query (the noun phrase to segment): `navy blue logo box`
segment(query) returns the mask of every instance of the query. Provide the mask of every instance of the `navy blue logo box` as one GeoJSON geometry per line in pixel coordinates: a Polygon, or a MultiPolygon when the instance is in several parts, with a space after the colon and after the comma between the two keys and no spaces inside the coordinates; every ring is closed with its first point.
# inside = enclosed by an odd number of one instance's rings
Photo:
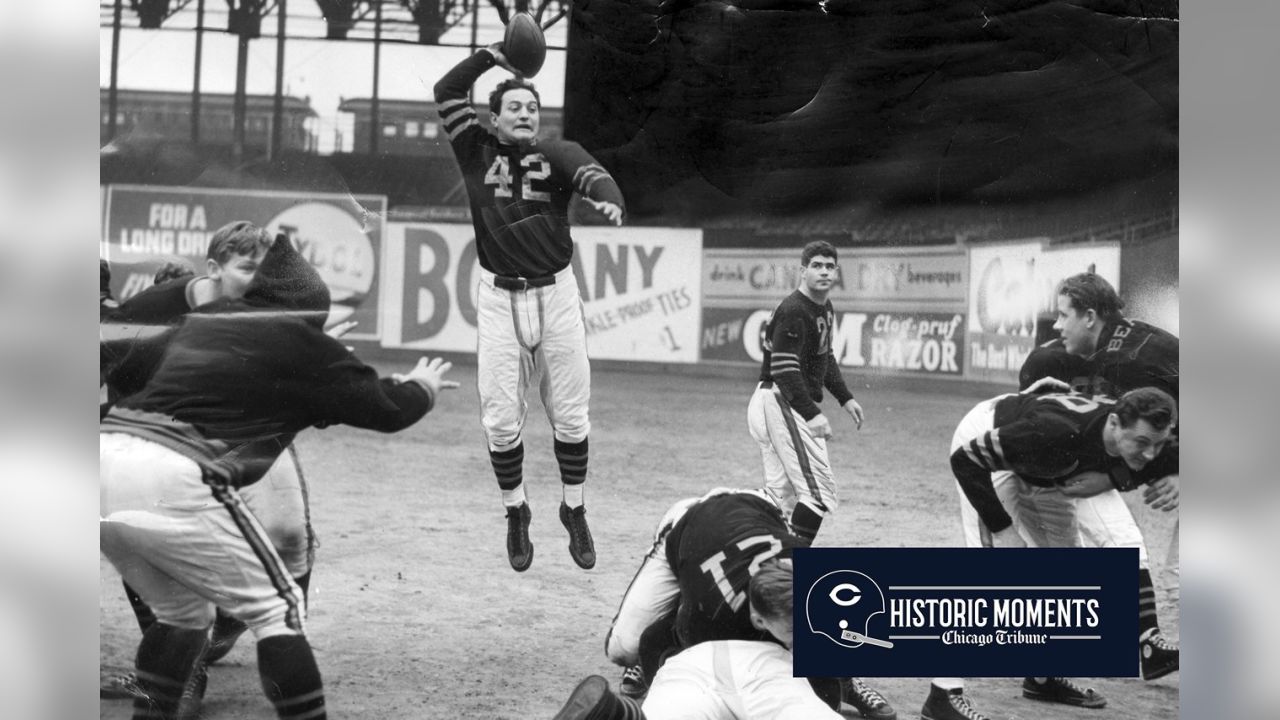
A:
{"type": "Polygon", "coordinates": [[[799,548],[795,550],[794,675],[809,677],[1021,677],[1025,676],[1132,677],[1138,676],[1138,553],[1136,548],[1040,548],[1018,549],[964,548],[799,548]]]}

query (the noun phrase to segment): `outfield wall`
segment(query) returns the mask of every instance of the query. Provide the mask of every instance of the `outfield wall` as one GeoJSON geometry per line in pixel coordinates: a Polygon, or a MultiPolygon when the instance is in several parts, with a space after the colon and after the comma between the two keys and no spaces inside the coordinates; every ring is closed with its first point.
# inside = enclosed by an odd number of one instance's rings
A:
{"type": "MultiPolygon", "coordinates": [[[[202,272],[207,240],[220,225],[244,218],[291,235],[330,286],[334,299],[331,320],[357,320],[357,328],[345,337],[355,345],[395,350],[475,354],[478,264],[471,224],[386,221],[386,197],[331,194],[111,185],[105,192],[100,255],[111,261],[115,296],[123,300],[150,284],[150,277],[165,261],[180,257],[202,272]]],[[[1055,309],[1055,286],[1064,276],[1091,269],[1113,282],[1124,296],[1128,284],[1172,294],[1176,314],[1176,240],[1134,247],[1127,258],[1119,242],[1054,245],[1041,237],[1014,242],[893,248],[840,247],[841,274],[830,295],[837,312],[832,351],[844,369],[872,375],[968,380],[1005,385],[1016,383],[1017,370],[1055,309]]],[[[752,366],[761,362],[760,332],[774,306],[798,285],[801,238],[771,248],[724,230],[576,226],[574,268],[582,297],[590,357],[597,360],[708,366],[752,366]]]]}

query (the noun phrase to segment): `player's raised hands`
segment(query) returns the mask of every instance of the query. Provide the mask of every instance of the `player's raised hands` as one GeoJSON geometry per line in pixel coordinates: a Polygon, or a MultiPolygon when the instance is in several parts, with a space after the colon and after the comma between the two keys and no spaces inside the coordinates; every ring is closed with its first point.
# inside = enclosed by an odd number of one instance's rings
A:
{"type": "Polygon", "coordinates": [[[825,440],[831,438],[833,434],[831,426],[829,421],[824,414],[819,413],[806,423],[814,435],[825,440]]]}
{"type": "Polygon", "coordinates": [[[452,368],[452,363],[440,358],[429,359],[424,356],[409,373],[392,375],[393,379],[403,382],[418,382],[428,389],[434,397],[440,390],[459,388],[459,382],[444,379],[445,374],[452,368]]]}
{"type": "Polygon", "coordinates": [[[522,76],[522,73],[513,67],[503,52],[503,43],[500,41],[488,45],[486,49],[494,58],[497,65],[502,68],[513,74],[522,76]]]}
{"type": "Polygon", "coordinates": [[[842,406],[850,415],[855,422],[858,430],[862,427],[864,417],[862,408],[856,400],[852,398],[842,406]]]}
{"type": "Polygon", "coordinates": [[[1179,508],[1180,488],[1179,475],[1170,475],[1152,482],[1145,487],[1143,494],[1144,502],[1154,509],[1170,512],[1179,508]]]}

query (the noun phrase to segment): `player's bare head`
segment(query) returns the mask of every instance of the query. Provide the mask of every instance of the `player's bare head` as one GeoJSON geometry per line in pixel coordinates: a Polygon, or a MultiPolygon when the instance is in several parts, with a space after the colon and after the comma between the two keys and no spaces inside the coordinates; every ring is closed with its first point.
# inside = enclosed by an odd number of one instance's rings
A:
{"type": "Polygon", "coordinates": [[[214,234],[209,244],[206,257],[220,266],[225,264],[235,256],[261,257],[272,245],[274,238],[267,230],[247,221],[234,221],[218,229],[214,234]]]}
{"type": "Polygon", "coordinates": [[[1105,322],[1120,317],[1124,304],[1115,289],[1106,279],[1095,273],[1085,272],[1068,277],[1058,284],[1058,295],[1067,298],[1070,308],[1081,314],[1091,310],[1105,322]]]}
{"type": "Polygon", "coordinates": [[[838,253],[835,247],[827,241],[819,240],[806,244],[802,251],[801,260],[801,265],[806,268],[814,257],[829,257],[834,262],[838,263],[838,253]]]}
{"type": "Polygon", "coordinates": [[[792,561],[788,558],[779,558],[764,562],[751,579],[748,587],[749,611],[752,624],[758,629],[768,632],[788,647],[792,645],[793,625],[793,574],[792,561]]]}
{"type": "Polygon", "coordinates": [[[489,99],[489,107],[494,128],[500,140],[513,143],[530,143],[535,140],[540,126],[540,96],[532,83],[521,78],[510,78],[500,83],[492,92],[489,99]]]}
{"type": "Polygon", "coordinates": [[[748,597],[753,611],[765,617],[782,617],[791,618],[793,610],[793,568],[790,559],[783,558],[766,561],[751,578],[748,588],[748,597]]]}
{"type": "Polygon", "coordinates": [[[1132,428],[1141,420],[1145,421],[1155,429],[1161,431],[1169,429],[1177,424],[1177,410],[1176,403],[1172,396],[1162,390],[1152,387],[1144,387],[1127,392],[1121,397],[1112,410],[1122,428],[1132,428]]]}
{"type": "Polygon", "coordinates": [[[215,297],[237,299],[244,296],[260,264],[274,242],[274,238],[265,229],[246,221],[236,221],[224,226],[214,233],[207,254],[206,269],[215,297]]]}
{"type": "Polygon", "coordinates": [[[1152,387],[1145,387],[1125,393],[1116,404],[1107,419],[1103,432],[1103,440],[1108,454],[1120,458],[1132,470],[1141,470],[1161,454],[1171,440],[1174,427],[1177,421],[1176,405],[1172,397],[1163,391],[1152,387]]]}

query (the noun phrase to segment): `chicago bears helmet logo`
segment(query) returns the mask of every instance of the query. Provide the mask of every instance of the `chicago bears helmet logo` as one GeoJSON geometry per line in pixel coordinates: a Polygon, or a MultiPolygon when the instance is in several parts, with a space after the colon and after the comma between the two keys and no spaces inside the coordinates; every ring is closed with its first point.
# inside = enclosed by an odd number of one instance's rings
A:
{"type": "Polygon", "coordinates": [[[850,570],[837,570],[824,575],[811,586],[806,599],[806,613],[810,631],[824,636],[841,646],[852,648],[861,647],[864,643],[889,648],[893,646],[892,642],[873,637],[869,626],[873,616],[885,613],[885,602],[883,594],[877,583],[864,573],[850,570]]]}

